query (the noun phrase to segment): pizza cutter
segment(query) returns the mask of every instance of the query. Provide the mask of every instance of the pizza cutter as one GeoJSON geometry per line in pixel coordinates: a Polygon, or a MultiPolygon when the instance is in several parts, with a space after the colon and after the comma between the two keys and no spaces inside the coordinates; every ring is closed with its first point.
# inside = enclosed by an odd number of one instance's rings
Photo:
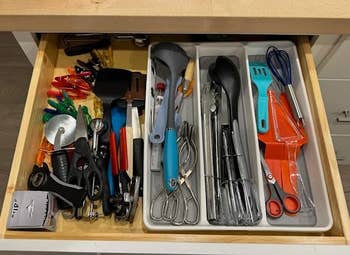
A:
{"type": "Polygon", "coordinates": [[[61,147],[64,147],[73,143],[75,139],[76,119],[73,117],[69,115],[65,114],[60,114],[53,117],[46,123],[45,128],[45,136],[49,143],[54,144],[55,142],[55,138],[58,131],[58,130],[62,130],[62,135],[61,133],[60,141],[61,147]]]}

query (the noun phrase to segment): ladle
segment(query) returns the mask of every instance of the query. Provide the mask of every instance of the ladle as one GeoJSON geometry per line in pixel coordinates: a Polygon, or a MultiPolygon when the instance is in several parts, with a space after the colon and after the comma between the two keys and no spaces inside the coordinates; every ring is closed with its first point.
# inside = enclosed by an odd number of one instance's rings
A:
{"type": "Polygon", "coordinates": [[[177,187],[178,172],[179,166],[179,160],[177,144],[177,136],[175,128],[175,87],[178,80],[186,68],[189,58],[184,50],[179,46],[177,44],[164,42],[166,43],[160,43],[152,47],[151,54],[153,61],[159,61],[166,65],[169,70],[167,80],[170,80],[167,121],[166,127],[163,157],[164,169],[164,184],[167,191],[170,192],[174,191],[177,187]]]}

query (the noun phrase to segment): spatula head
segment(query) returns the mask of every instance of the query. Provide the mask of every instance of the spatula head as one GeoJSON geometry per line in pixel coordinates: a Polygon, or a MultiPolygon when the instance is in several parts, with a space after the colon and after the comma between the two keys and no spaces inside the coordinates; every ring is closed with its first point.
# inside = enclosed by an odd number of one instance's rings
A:
{"type": "Polygon", "coordinates": [[[231,105],[232,111],[232,117],[237,120],[238,112],[238,100],[240,92],[241,87],[240,76],[237,66],[227,57],[223,56],[218,56],[216,62],[212,64],[209,68],[209,75],[211,79],[217,84],[224,87],[228,93],[231,105]]]}
{"type": "Polygon", "coordinates": [[[231,100],[232,114],[234,119],[236,119],[238,115],[238,101],[240,93],[241,85],[240,75],[237,67],[232,61],[232,60],[227,57],[223,56],[219,56],[216,60],[215,69],[216,74],[220,81],[223,86],[225,87],[229,94],[230,102],[231,100]]]}
{"type": "Polygon", "coordinates": [[[103,102],[107,104],[111,104],[114,100],[118,99],[123,96],[128,89],[131,83],[132,76],[132,72],[127,70],[121,69],[110,68],[106,68],[99,71],[95,81],[94,92],[103,102]]]}
{"type": "Polygon", "coordinates": [[[249,64],[249,69],[251,78],[254,83],[258,88],[259,89],[264,90],[265,90],[265,92],[272,82],[272,77],[269,69],[267,65],[268,64],[262,63],[254,62],[249,64]]]}

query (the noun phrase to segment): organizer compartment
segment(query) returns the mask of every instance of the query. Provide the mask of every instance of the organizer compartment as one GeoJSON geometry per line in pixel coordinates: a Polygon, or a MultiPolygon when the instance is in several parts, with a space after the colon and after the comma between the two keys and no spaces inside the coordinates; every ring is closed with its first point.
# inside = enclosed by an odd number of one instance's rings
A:
{"type": "MultiPolygon", "coordinates": [[[[202,220],[201,200],[202,194],[201,190],[200,175],[201,163],[199,160],[200,149],[199,136],[199,125],[198,96],[197,85],[196,81],[193,90],[190,96],[184,98],[180,114],[182,121],[186,121],[190,124],[194,125],[195,131],[194,141],[198,151],[198,158],[196,166],[188,180],[191,188],[199,203],[199,223],[195,225],[186,225],[176,226],[172,225],[168,222],[161,220],[156,220],[152,219],[150,211],[151,210],[152,202],[155,202],[154,210],[154,216],[160,216],[161,204],[155,201],[160,192],[164,189],[163,182],[163,172],[162,167],[159,169],[154,169],[153,165],[150,160],[156,160],[156,157],[152,157],[152,150],[155,150],[155,146],[163,146],[152,144],[150,141],[149,135],[152,131],[153,122],[155,113],[153,107],[155,98],[152,95],[152,89],[155,90],[155,84],[160,81],[163,81],[156,74],[150,57],[152,45],[150,45],[149,50],[146,92],[146,105],[145,128],[144,169],[144,206],[143,210],[144,214],[143,218],[145,226],[151,230],[184,230],[195,229],[201,224],[202,220]]],[[[194,60],[196,60],[196,48],[194,44],[188,43],[180,43],[179,45],[185,50],[188,56],[194,60]]],[[[192,220],[197,212],[189,210],[190,217],[192,220]]],[[[183,211],[183,204],[179,204],[179,210],[183,211]]],[[[162,156],[158,160],[163,161],[162,156]]],[[[162,199],[158,199],[157,201],[162,201],[162,199]]]]}
{"type": "MultiPolygon", "coordinates": [[[[315,130],[311,115],[310,107],[301,70],[298,56],[294,43],[287,41],[272,41],[270,42],[251,42],[247,43],[246,48],[248,57],[247,62],[252,61],[266,62],[265,55],[266,51],[269,46],[273,45],[280,49],[284,50],[290,55],[293,84],[292,84],[305,121],[305,130],[308,137],[308,143],[302,147],[297,163],[298,172],[302,179],[306,190],[310,195],[315,205],[314,213],[307,213],[299,212],[296,216],[292,217],[284,215],[278,219],[272,219],[267,216],[267,222],[272,225],[286,230],[299,231],[326,231],[330,229],[333,223],[326,189],[325,182],[315,130]]],[[[266,200],[270,192],[266,189],[266,184],[264,184],[264,194],[263,196],[266,200]]],[[[255,89],[255,85],[251,84],[253,91],[253,96],[256,96],[255,89]]],[[[302,192],[302,185],[298,185],[298,193],[302,192]]],[[[274,80],[272,86],[273,89],[278,87],[274,80]]]]}

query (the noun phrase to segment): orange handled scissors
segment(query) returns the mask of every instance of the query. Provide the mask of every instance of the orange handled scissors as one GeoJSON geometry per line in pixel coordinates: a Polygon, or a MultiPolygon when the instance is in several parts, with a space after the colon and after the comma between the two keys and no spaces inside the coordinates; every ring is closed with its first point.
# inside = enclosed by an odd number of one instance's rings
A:
{"type": "Polygon", "coordinates": [[[280,218],[285,211],[291,214],[296,214],[300,209],[300,201],[296,195],[284,192],[276,180],[273,176],[263,156],[263,154],[261,151],[261,162],[269,187],[270,191],[270,195],[266,203],[266,210],[268,215],[272,218],[280,218]]]}

